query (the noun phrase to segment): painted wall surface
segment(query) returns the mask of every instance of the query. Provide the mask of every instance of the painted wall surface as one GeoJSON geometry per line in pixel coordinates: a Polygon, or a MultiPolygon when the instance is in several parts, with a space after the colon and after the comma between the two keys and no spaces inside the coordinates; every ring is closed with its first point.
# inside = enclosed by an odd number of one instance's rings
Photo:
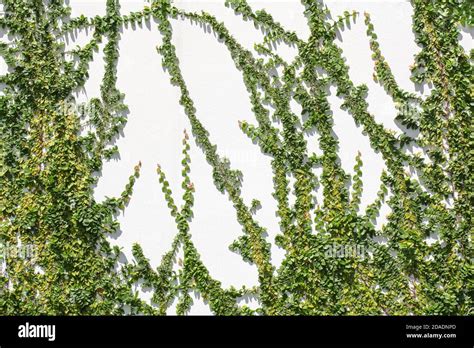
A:
{"type": "MultiPolygon", "coordinates": [[[[136,164],[141,161],[143,165],[141,175],[135,186],[131,202],[120,219],[121,230],[109,240],[114,244],[123,247],[123,261],[132,261],[131,250],[132,243],[139,243],[155,268],[163,255],[169,249],[176,230],[174,221],[170,215],[156,175],[156,164],[160,164],[169,179],[175,198],[181,196],[180,178],[183,129],[191,129],[179,101],[179,90],[170,84],[168,75],[161,66],[161,59],[155,48],[162,43],[156,22],[152,21],[136,27],[124,27],[121,34],[119,63],[117,67],[118,87],[126,95],[125,102],[129,106],[128,122],[116,144],[121,155],[105,164],[94,196],[100,201],[107,196],[119,196],[136,164]]],[[[274,238],[279,229],[275,214],[276,204],[272,197],[273,186],[270,159],[239,130],[238,120],[254,121],[249,99],[240,73],[235,67],[228,51],[209,29],[187,21],[175,20],[173,24],[174,39],[183,75],[197,109],[197,115],[210,133],[210,138],[218,147],[218,152],[230,159],[233,168],[241,169],[244,175],[242,194],[246,204],[257,198],[263,206],[256,214],[257,219],[268,231],[268,239],[272,244],[273,263],[278,266],[285,253],[274,244],[274,238]]],[[[214,187],[210,167],[201,150],[191,141],[191,176],[196,188],[194,218],[191,224],[192,238],[212,276],[226,286],[252,286],[258,284],[256,267],[244,262],[239,255],[229,251],[228,246],[242,233],[230,201],[214,187]]],[[[369,12],[384,55],[400,85],[407,90],[425,95],[429,93],[429,87],[416,89],[409,77],[414,54],[419,51],[412,30],[412,8],[409,1],[396,0],[372,1],[350,1],[324,0],[335,19],[345,11],[369,12]]],[[[359,16],[355,23],[341,32],[338,42],[350,67],[350,76],[356,84],[366,84],[369,88],[368,96],[369,110],[381,124],[397,133],[403,132],[395,122],[396,111],[390,97],[371,79],[374,68],[363,18],[359,16]]],[[[371,149],[368,139],[355,124],[351,116],[340,108],[341,101],[332,89],[330,98],[335,124],[334,130],[340,141],[340,157],[343,168],[352,174],[357,151],[361,152],[364,163],[363,172],[364,190],[362,198],[362,209],[376,198],[384,165],[381,155],[371,149]]],[[[253,45],[263,40],[263,33],[224,6],[224,0],[176,0],[175,4],[184,9],[209,12],[225,23],[231,32],[244,47],[254,52],[253,45]]],[[[287,0],[248,1],[256,9],[263,8],[285,27],[295,31],[304,39],[308,37],[309,32],[300,2],[287,0]]],[[[99,89],[104,69],[103,55],[99,50],[90,66],[90,78],[84,89],[77,93],[78,101],[83,102],[100,95],[99,89]]],[[[92,16],[105,14],[105,0],[70,0],[73,17],[81,14],[92,16]]],[[[92,32],[82,31],[65,38],[67,48],[85,45],[92,32]]],[[[147,3],[143,0],[122,0],[122,13],[139,10],[147,3]]],[[[209,314],[209,307],[197,296],[190,314],[209,314]]],[[[473,48],[472,32],[463,31],[460,40],[467,51],[473,48]]],[[[287,60],[295,56],[295,48],[281,44],[277,51],[287,60]]],[[[320,153],[316,134],[307,137],[311,151],[320,153]]],[[[381,226],[390,210],[385,206],[377,223],[381,226]]],[[[151,298],[151,292],[141,291],[144,299],[151,298]]],[[[244,298],[252,308],[256,303],[244,298]]],[[[299,112],[296,102],[292,107],[299,112]]]]}

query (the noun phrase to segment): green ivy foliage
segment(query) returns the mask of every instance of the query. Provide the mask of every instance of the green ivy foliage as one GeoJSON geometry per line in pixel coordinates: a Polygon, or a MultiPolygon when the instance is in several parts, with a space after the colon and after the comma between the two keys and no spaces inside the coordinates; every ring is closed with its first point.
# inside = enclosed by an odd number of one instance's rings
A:
{"type": "Polygon", "coordinates": [[[140,11],[121,15],[119,0],[107,0],[105,16],[70,18],[70,8],[61,0],[4,0],[5,13],[0,25],[14,40],[0,43],[0,53],[10,68],[0,79],[5,86],[0,101],[0,241],[33,245],[37,253],[34,263],[14,255],[7,255],[7,271],[0,276],[0,314],[66,314],[73,315],[136,314],[165,315],[175,300],[178,315],[188,313],[193,303],[192,292],[198,292],[216,315],[356,315],[473,314],[473,258],[474,144],[472,116],[473,74],[472,58],[458,45],[459,25],[472,26],[472,12],[467,1],[439,0],[413,0],[413,27],[420,50],[411,69],[413,83],[433,85],[430,95],[424,98],[401,89],[382,54],[369,13],[363,16],[374,64],[374,78],[393,100],[399,112],[395,119],[408,129],[416,130],[417,136],[397,135],[383,127],[368,111],[367,86],[354,84],[349,77],[349,68],[336,41],[338,31],[359,18],[359,13],[346,12],[333,22],[322,1],[302,0],[311,35],[305,41],[283,27],[265,10],[254,11],[245,0],[225,0],[225,5],[266,32],[263,42],[254,44],[258,57],[242,46],[219,20],[210,14],[182,11],[169,0],[154,0],[140,11]],[[211,276],[192,241],[191,226],[195,187],[191,180],[190,135],[184,133],[182,169],[183,206],[177,207],[165,173],[157,166],[157,176],[178,233],[158,268],[153,269],[139,244],[133,246],[134,263],[118,264],[120,249],[111,247],[106,237],[118,229],[117,214],[128,205],[142,163],[137,164],[121,196],[98,203],[93,199],[93,187],[103,163],[119,151],[112,143],[126,123],[127,108],[123,103],[123,95],[115,85],[121,27],[156,19],[163,43],[156,49],[172,83],[180,89],[180,102],[190,123],[193,140],[206,156],[217,189],[232,201],[243,234],[228,247],[257,268],[259,286],[226,289],[211,276]],[[239,123],[240,128],[270,159],[280,232],[274,242],[287,253],[278,269],[271,262],[271,250],[265,227],[258,223],[253,215],[261,203],[255,200],[247,204],[241,196],[243,174],[221,155],[197,116],[195,106],[181,71],[173,40],[173,20],[193,21],[209,26],[229,52],[245,83],[256,121],[239,123]],[[361,208],[363,158],[358,154],[352,177],[341,167],[328,96],[330,86],[335,86],[343,108],[351,115],[386,163],[377,199],[365,209],[361,208]],[[99,98],[93,99],[84,109],[77,108],[72,94],[88,80],[88,67],[103,40],[106,65],[99,98]],[[90,43],[66,53],[59,39],[70,32],[88,27],[93,33],[90,43]],[[326,251],[334,245],[360,245],[365,255],[335,258],[326,251]],[[294,46],[299,52],[293,61],[287,63],[273,48],[278,41],[294,46]],[[133,287],[138,283],[155,291],[150,304],[143,301],[133,287]],[[376,219],[384,202],[392,209],[384,226],[378,229],[376,219]],[[256,296],[259,306],[255,310],[239,303],[243,296],[256,296]],[[309,152],[308,141],[317,141],[323,155],[309,152]],[[409,145],[422,148],[426,156],[415,155],[406,150],[409,145]],[[302,114],[296,114],[290,107],[291,100],[301,105],[302,114]],[[428,245],[424,239],[433,234],[440,236],[438,241],[428,245]],[[316,202],[316,191],[322,190],[323,200],[316,202]],[[293,205],[288,198],[292,192],[297,197],[293,205]],[[320,137],[304,137],[309,132],[316,132],[320,137]]]}

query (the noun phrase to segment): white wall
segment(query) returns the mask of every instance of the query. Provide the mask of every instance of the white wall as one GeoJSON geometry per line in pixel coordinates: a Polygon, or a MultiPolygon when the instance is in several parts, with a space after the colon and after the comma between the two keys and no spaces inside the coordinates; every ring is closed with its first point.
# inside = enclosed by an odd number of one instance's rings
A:
{"type": "MultiPolygon", "coordinates": [[[[122,232],[110,240],[121,247],[127,258],[131,262],[131,245],[136,242],[140,243],[153,266],[157,266],[163,254],[168,250],[176,233],[176,229],[163,197],[155,169],[159,162],[168,177],[178,204],[182,193],[180,185],[182,131],[191,127],[179,104],[179,91],[169,83],[169,77],[160,66],[161,58],[155,49],[162,41],[154,21],[135,28],[124,28],[120,43],[120,59],[118,65],[118,88],[126,94],[125,102],[130,110],[128,122],[118,143],[121,158],[105,164],[95,195],[100,202],[105,196],[119,196],[138,161],[143,163],[141,176],[136,184],[131,203],[120,218],[122,232]]],[[[263,155],[238,128],[238,120],[254,121],[247,93],[240,74],[236,69],[225,46],[217,41],[214,35],[187,21],[173,21],[174,39],[183,74],[196,105],[198,116],[210,133],[211,140],[218,145],[219,153],[227,155],[233,166],[244,172],[243,197],[248,204],[254,197],[263,203],[256,216],[259,222],[268,229],[271,242],[279,229],[275,215],[276,205],[272,197],[272,176],[269,158],[263,155]]],[[[213,185],[210,166],[192,141],[192,168],[191,176],[196,188],[195,216],[191,225],[192,238],[212,276],[222,282],[224,286],[252,286],[257,284],[256,268],[242,261],[240,256],[229,251],[228,247],[241,233],[241,226],[236,222],[234,209],[226,196],[219,193],[213,185]]],[[[382,50],[398,81],[404,89],[415,92],[414,86],[409,79],[409,67],[413,62],[413,56],[419,49],[415,43],[411,23],[412,7],[408,1],[347,1],[325,0],[334,18],[346,11],[370,12],[382,50]]],[[[362,16],[358,16],[357,23],[342,32],[339,42],[350,67],[350,76],[355,83],[369,85],[369,111],[388,128],[401,132],[394,122],[395,112],[393,104],[382,88],[372,81],[373,64],[362,16]]],[[[335,131],[340,141],[340,157],[345,170],[352,173],[357,151],[362,152],[364,189],[362,200],[363,206],[374,200],[380,184],[379,178],[384,166],[381,155],[371,149],[368,139],[354,123],[351,116],[339,108],[341,102],[333,92],[330,98],[335,120],[335,131]]],[[[247,48],[253,50],[253,44],[263,39],[263,34],[223,5],[224,0],[200,1],[175,1],[178,7],[189,10],[204,10],[224,21],[232,34],[247,48]]],[[[249,1],[255,9],[264,8],[286,27],[296,31],[303,39],[309,35],[301,4],[295,0],[249,1]]],[[[90,79],[78,97],[81,102],[98,96],[104,65],[102,53],[97,53],[91,66],[90,79]]],[[[82,14],[89,16],[105,14],[105,0],[70,0],[74,16],[82,14]]],[[[122,14],[141,9],[146,2],[142,0],[122,0],[122,14]]],[[[67,38],[67,46],[84,45],[91,33],[81,32],[76,36],[67,38]]],[[[197,298],[191,314],[210,314],[209,307],[197,298]]],[[[278,265],[284,256],[283,250],[272,245],[273,262],[278,265]]],[[[464,31],[462,41],[467,50],[473,48],[472,37],[464,31]]],[[[284,44],[278,49],[284,57],[291,57],[296,53],[284,44]]],[[[309,148],[318,153],[317,139],[313,137],[309,148]]],[[[149,298],[151,293],[143,293],[144,298],[149,298]]]]}

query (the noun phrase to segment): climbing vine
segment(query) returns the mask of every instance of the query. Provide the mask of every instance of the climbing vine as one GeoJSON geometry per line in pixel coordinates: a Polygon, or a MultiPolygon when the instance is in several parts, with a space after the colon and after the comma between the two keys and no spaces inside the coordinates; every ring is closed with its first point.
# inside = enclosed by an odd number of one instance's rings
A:
{"type": "Polygon", "coordinates": [[[35,260],[8,254],[3,261],[8,265],[0,277],[0,314],[68,314],[72,315],[139,314],[164,315],[175,300],[177,314],[188,314],[193,302],[192,291],[200,294],[216,315],[352,315],[473,314],[473,260],[474,146],[472,115],[473,79],[472,52],[467,54],[458,42],[459,25],[472,26],[472,13],[467,0],[413,0],[413,27],[420,50],[411,69],[413,83],[433,86],[427,98],[401,89],[379,45],[369,13],[346,12],[334,21],[322,1],[302,0],[310,32],[307,41],[286,29],[264,10],[255,11],[245,0],[225,0],[225,5],[244,20],[250,21],[267,33],[263,41],[254,45],[258,57],[239,43],[222,22],[208,13],[185,12],[169,0],[153,0],[141,10],[122,16],[119,0],[106,0],[105,16],[71,18],[69,7],[61,0],[2,0],[5,14],[0,19],[0,26],[12,39],[0,42],[0,54],[10,68],[0,81],[4,86],[0,101],[0,242],[34,246],[35,260]],[[183,132],[182,172],[183,206],[178,207],[164,171],[157,166],[157,185],[161,185],[170,213],[176,224],[176,234],[171,247],[154,270],[139,244],[133,246],[134,263],[119,264],[120,249],[110,245],[106,237],[119,228],[117,217],[132,197],[134,183],[139,180],[141,163],[136,165],[121,196],[97,203],[92,195],[102,163],[119,152],[113,142],[125,125],[129,111],[115,82],[121,28],[153,19],[157,21],[162,41],[156,52],[171,81],[180,91],[180,103],[191,125],[190,134],[183,132]],[[241,196],[244,175],[222,156],[197,116],[195,106],[182,74],[173,39],[173,22],[177,20],[198,22],[210,28],[229,52],[237,70],[242,74],[252,107],[254,122],[239,121],[240,130],[270,158],[280,231],[274,242],[287,253],[278,269],[271,262],[271,251],[265,228],[254,217],[255,209],[262,204],[255,200],[247,204],[241,196]],[[243,233],[228,247],[258,269],[258,287],[226,288],[211,276],[192,241],[191,228],[195,187],[192,181],[190,150],[193,141],[203,152],[212,171],[215,188],[230,199],[243,233]],[[368,110],[367,87],[350,81],[348,64],[336,42],[338,31],[363,17],[374,64],[374,80],[381,85],[397,107],[396,121],[412,131],[397,135],[380,125],[368,110]],[[345,109],[368,138],[373,149],[381,154],[386,165],[377,197],[365,210],[361,208],[363,157],[358,153],[352,178],[342,167],[338,155],[338,139],[334,136],[328,91],[333,86],[345,109]],[[87,81],[89,65],[104,40],[105,68],[99,96],[80,108],[73,95],[87,81]],[[86,28],[93,32],[89,43],[67,52],[59,39],[71,32],[86,28]],[[273,47],[276,41],[292,45],[298,53],[292,62],[284,60],[273,47]],[[336,257],[328,250],[335,245],[359,246],[363,254],[336,257]],[[142,301],[134,287],[137,283],[154,291],[151,302],[142,301]],[[386,224],[377,228],[376,219],[384,202],[391,208],[386,224]],[[239,298],[250,295],[258,298],[257,310],[240,304],[239,298]],[[323,154],[311,153],[307,143],[316,141],[323,154]],[[289,108],[292,101],[302,106],[300,115],[289,108]],[[409,146],[423,148],[424,156],[408,151],[409,146]],[[439,241],[428,245],[424,239],[435,233],[439,241]],[[323,193],[321,202],[315,196],[320,189],[323,193]],[[288,197],[294,192],[296,199],[293,204],[288,197]],[[319,137],[305,137],[315,131],[319,137]]]}

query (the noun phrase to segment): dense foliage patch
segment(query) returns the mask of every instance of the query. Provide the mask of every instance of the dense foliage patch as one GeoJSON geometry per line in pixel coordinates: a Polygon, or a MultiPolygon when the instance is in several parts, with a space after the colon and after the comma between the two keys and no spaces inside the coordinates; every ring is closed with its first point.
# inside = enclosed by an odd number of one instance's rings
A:
{"type": "Polygon", "coordinates": [[[411,69],[414,83],[433,86],[427,98],[403,90],[398,84],[381,52],[369,14],[347,13],[334,21],[321,1],[302,0],[310,32],[307,41],[282,26],[265,10],[255,11],[243,0],[224,1],[239,16],[267,32],[264,41],[255,45],[258,57],[240,45],[223,23],[210,14],[182,11],[169,0],[154,0],[140,11],[121,15],[119,0],[107,0],[106,16],[70,18],[70,8],[61,0],[2,0],[5,13],[0,22],[9,39],[0,42],[0,53],[10,68],[0,79],[4,86],[0,101],[0,242],[34,246],[34,260],[15,254],[5,255],[6,268],[0,276],[0,314],[118,314],[129,313],[164,314],[176,299],[178,314],[187,314],[192,304],[191,291],[199,292],[215,314],[328,315],[473,314],[473,259],[474,145],[472,114],[473,80],[472,52],[467,55],[458,42],[459,25],[472,26],[472,13],[468,0],[413,0],[413,27],[420,50],[411,69]],[[126,123],[127,108],[116,85],[116,68],[121,28],[154,19],[158,22],[162,43],[157,51],[173,85],[181,90],[180,102],[192,126],[191,135],[184,134],[182,168],[183,207],[177,207],[165,174],[158,165],[157,176],[177,228],[176,238],[157,269],[151,267],[139,244],[132,247],[136,262],[120,266],[117,261],[121,250],[110,245],[106,238],[118,228],[117,216],[131,198],[134,182],[139,179],[141,163],[137,164],[121,196],[98,203],[93,199],[93,187],[103,163],[119,150],[112,143],[126,123]],[[255,219],[254,212],[261,203],[254,200],[248,205],[241,196],[242,174],[221,156],[198,117],[181,71],[173,40],[172,22],[176,20],[193,21],[209,27],[228,50],[246,85],[256,121],[239,123],[240,128],[271,160],[277,215],[281,232],[274,242],[287,252],[278,270],[271,262],[270,244],[263,228],[255,219]],[[232,201],[243,234],[229,247],[258,269],[259,287],[223,289],[220,282],[212,278],[193,243],[189,224],[193,217],[194,185],[191,179],[190,136],[212,166],[215,187],[232,201]],[[353,84],[341,49],[336,44],[338,30],[363,16],[375,64],[374,79],[383,86],[398,108],[397,122],[414,131],[396,135],[375,121],[366,101],[367,86],[353,84]],[[343,108],[351,115],[386,163],[377,199],[364,210],[359,207],[363,188],[361,155],[357,156],[353,178],[341,168],[328,97],[329,87],[335,87],[343,108]],[[88,65],[104,40],[105,67],[100,96],[79,108],[72,95],[88,80],[88,65]],[[93,32],[92,38],[85,46],[66,52],[60,39],[72,31],[87,28],[93,32]],[[357,245],[364,254],[336,257],[327,250],[331,245],[357,245]],[[292,62],[284,61],[273,48],[277,41],[296,47],[298,54],[292,62]],[[132,289],[138,282],[155,290],[151,303],[144,303],[132,289]],[[375,220],[384,202],[392,209],[383,228],[377,228],[375,220]],[[239,298],[248,295],[258,297],[259,307],[256,311],[240,303],[239,298]],[[318,156],[308,150],[308,141],[317,141],[323,155],[318,156]],[[302,114],[295,114],[289,106],[292,100],[301,106],[302,114]],[[435,233],[439,240],[429,245],[424,239],[435,233]],[[423,156],[409,151],[413,146],[423,150],[423,156]],[[316,190],[322,190],[323,201],[316,201],[316,190]],[[291,204],[288,196],[294,193],[297,199],[291,204]],[[181,250],[184,256],[182,260],[176,257],[181,250]],[[307,139],[308,132],[318,134],[307,139]]]}

